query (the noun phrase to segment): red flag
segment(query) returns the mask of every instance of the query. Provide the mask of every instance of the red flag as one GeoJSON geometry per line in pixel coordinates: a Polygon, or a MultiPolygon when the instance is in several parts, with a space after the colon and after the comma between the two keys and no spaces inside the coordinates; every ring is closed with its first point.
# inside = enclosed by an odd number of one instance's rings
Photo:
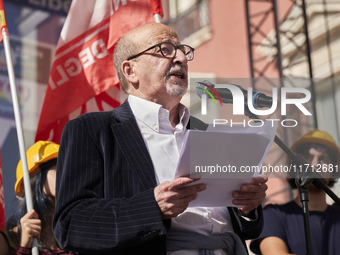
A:
{"type": "Polygon", "coordinates": [[[1,27],[0,34],[0,42],[2,41],[3,37],[2,33],[2,29],[7,27],[5,15],[4,8],[3,0],[0,0],[0,29],[1,27]]]}
{"type": "Polygon", "coordinates": [[[154,22],[153,14],[151,9],[150,0],[73,0],[58,43],[41,114],[35,140],[51,140],[59,144],[62,131],[67,121],[85,112],[109,110],[118,107],[120,103],[120,91],[119,82],[113,63],[113,54],[114,45],[122,35],[133,28],[146,23],[154,22]]]}
{"type": "Polygon", "coordinates": [[[4,197],[3,180],[2,175],[1,158],[1,152],[0,154],[0,231],[2,231],[5,227],[5,204],[4,197]]]}
{"type": "Polygon", "coordinates": [[[163,14],[162,6],[161,4],[161,0],[151,0],[151,7],[154,15],[155,14],[159,14],[161,17],[162,19],[164,15],[163,14]]]}

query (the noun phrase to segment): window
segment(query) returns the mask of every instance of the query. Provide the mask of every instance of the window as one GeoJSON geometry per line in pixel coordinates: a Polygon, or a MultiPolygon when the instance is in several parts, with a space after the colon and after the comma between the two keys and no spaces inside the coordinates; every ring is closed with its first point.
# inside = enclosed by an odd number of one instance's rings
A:
{"type": "Polygon", "coordinates": [[[189,45],[193,47],[196,47],[205,41],[211,38],[211,33],[209,17],[209,0],[168,0],[163,4],[164,8],[165,14],[165,19],[164,23],[174,29],[177,33],[181,42],[189,45]]]}

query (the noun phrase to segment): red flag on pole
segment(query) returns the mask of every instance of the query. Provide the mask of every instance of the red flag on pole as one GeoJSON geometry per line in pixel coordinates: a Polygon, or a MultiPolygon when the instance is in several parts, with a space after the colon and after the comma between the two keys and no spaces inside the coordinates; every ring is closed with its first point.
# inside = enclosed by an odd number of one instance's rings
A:
{"type": "Polygon", "coordinates": [[[3,180],[2,175],[1,158],[1,152],[0,154],[0,231],[2,231],[5,227],[5,204],[4,197],[3,180]]]}
{"type": "Polygon", "coordinates": [[[161,0],[151,0],[151,7],[154,15],[157,14],[159,14],[162,19],[163,17],[163,12],[161,2],[161,0]]]}
{"type": "MultiPolygon", "coordinates": [[[[1,28],[7,26],[5,16],[3,1],[1,0],[0,3],[0,24],[1,28]]],[[[2,41],[3,37],[1,31],[0,34],[0,42],[2,41]]]]}
{"type": "Polygon", "coordinates": [[[118,107],[120,103],[120,91],[119,82],[113,63],[113,54],[114,45],[122,35],[133,28],[146,23],[154,22],[153,14],[149,0],[73,0],[58,43],[43,106],[40,117],[35,140],[51,140],[59,144],[62,131],[67,121],[85,112],[109,110],[118,107]]]}

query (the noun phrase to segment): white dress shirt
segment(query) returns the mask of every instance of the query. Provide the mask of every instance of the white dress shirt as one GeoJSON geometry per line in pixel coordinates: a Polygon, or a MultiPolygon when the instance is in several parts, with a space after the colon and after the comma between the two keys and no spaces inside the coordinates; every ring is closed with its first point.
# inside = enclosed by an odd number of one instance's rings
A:
{"type": "MultiPolygon", "coordinates": [[[[175,173],[186,131],[186,127],[189,120],[190,114],[188,108],[180,104],[180,122],[173,128],[169,120],[169,111],[165,109],[160,105],[131,95],[129,95],[128,100],[136,120],[145,142],[153,163],[157,184],[173,180],[175,173]]],[[[189,207],[183,213],[172,219],[170,231],[175,228],[183,229],[197,232],[204,235],[208,235],[216,233],[223,233],[229,231],[233,231],[229,213],[227,207],[189,207]]],[[[199,250],[182,250],[184,251],[167,252],[168,255],[199,255],[199,250]]],[[[215,250],[215,255],[228,255],[224,250],[215,250]]]]}

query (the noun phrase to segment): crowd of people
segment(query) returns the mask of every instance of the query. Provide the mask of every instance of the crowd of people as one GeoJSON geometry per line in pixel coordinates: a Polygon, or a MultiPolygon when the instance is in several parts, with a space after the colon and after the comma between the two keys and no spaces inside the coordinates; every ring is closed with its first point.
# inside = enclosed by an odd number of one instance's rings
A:
{"type": "MultiPolygon", "coordinates": [[[[188,88],[188,62],[194,59],[194,48],[181,44],[176,32],[164,24],[150,23],[131,30],[122,37],[115,46],[114,60],[121,87],[128,95],[127,101],[113,111],[86,113],[68,122],[64,129],[60,145],[46,141],[39,141],[27,150],[27,155],[33,195],[34,210],[27,212],[23,184],[21,161],[18,165],[15,189],[17,196],[17,207],[6,223],[6,230],[0,234],[0,254],[30,254],[33,238],[37,238],[40,254],[148,254],[187,255],[210,254],[220,255],[249,254],[244,240],[252,239],[251,250],[259,254],[305,254],[301,203],[299,197],[284,205],[268,205],[262,210],[262,205],[267,188],[267,178],[261,176],[252,179],[249,184],[245,184],[232,194],[234,207],[188,207],[189,203],[197,197],[198,193],[206,189],[205,184],[195,184],[199,178],[184,177],[174,178],[175,172],[186,131],[192,129],[204,130],[207,126],[199,120],[191,117],[188,108],[179,102],[188,88]]],[[[324,192],[311,187],[310,192],[310,203],[313,244],[316,254],[336,254],[335,245],[340,233],[339,207],[329,206],[326,201],[324,192]]],[[[291,148],[312,164],[337,164],[340,159],[340,151],[330,134],[316,129],[301,138],[291,148]]],[[[334,184],[334,177],[328,176],[328,185],[334,184]]]]}

